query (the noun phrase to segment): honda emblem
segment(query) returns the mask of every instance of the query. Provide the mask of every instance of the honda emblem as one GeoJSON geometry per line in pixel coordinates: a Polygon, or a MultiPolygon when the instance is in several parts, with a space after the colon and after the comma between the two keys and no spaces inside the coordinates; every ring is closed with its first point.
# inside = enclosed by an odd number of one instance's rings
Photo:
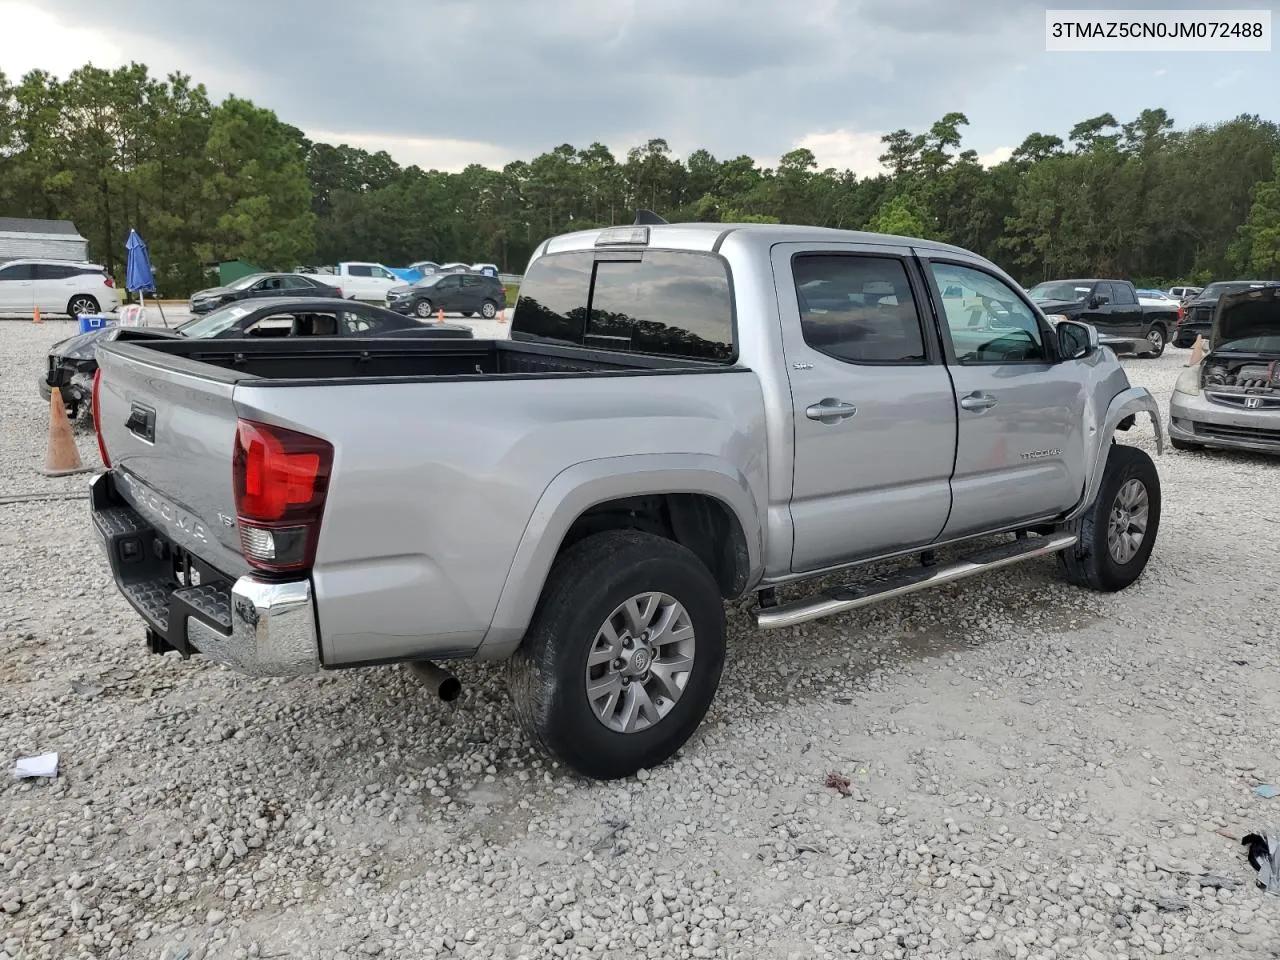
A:
{"type": "Polygon", "coordinates": [[[1245,407],[1249,409],[1255,409],[1259,407],[1261,403],[1260,397],[1247,397],[1245,400],[1245,407]]]}

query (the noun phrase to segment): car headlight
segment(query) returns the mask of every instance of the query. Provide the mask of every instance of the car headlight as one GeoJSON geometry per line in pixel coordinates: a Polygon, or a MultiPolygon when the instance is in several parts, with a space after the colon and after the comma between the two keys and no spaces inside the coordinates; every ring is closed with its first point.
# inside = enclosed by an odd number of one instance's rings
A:
{"type": "Polygon", "coordinates": [[[1179,376],[1174,387],[1174,392],[1190,396],[1198,396],[1202,394],[1201,379],[1201,369],[1198,365],[1183,371],[1179,376]]]}

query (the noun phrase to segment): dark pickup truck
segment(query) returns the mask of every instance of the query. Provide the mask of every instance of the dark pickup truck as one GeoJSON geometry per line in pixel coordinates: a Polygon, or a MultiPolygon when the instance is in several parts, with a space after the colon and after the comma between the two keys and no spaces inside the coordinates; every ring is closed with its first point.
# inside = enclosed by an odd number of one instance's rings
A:
{"type": "Polygon", "coordinates": [[[1177,328],[1179,313],[1176,307],[1143,306],[1139,302],[1134,285],[1126,280],[1096,279],[1048,280],[1031,288],[1028,295],[1052,322],[1069,320],[1087,323],[1095,327],[1103,340],[1145,340],[1150,349],[1135,351],[1142,355],[1160,357],[1177,328]]]}

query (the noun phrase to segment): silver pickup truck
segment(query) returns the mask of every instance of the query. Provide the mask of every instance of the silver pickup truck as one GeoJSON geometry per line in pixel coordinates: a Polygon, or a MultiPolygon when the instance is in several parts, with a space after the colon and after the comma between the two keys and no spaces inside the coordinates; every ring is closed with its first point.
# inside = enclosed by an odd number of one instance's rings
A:
{"type": "Polygon", "coordinates": [[[1053,553],[1069,582],[1100,591],[1122,590],[1141,576],[1156,538],[1161,504],[1158,473],[1147,454],[1114,438],[1145,414],[1164,445],[1157,405],[1083,323],[1049,323],[1011,279],[986,260],[953,246],[880,235],[793,226],[647,223],[552,237],[533,254],[506,340],[315,342],[116,341],[99,346],[93,406],[106,471],[92,481],[92,515],[120,589],[143,618],[151,651],[203,655],[246,673],[277,676],[406,661],[451,694],[458,684],[438,661],[509,659],[515,711],[542,746],[574,770],[596,779],[622,777],[670,758],[695,731],[713,699],[725,658],[724,600],[756,593],[760,628],[783,628],[1053,553]],[[792,585],[889,559],[897,572],[805,589],[792,585]]]}

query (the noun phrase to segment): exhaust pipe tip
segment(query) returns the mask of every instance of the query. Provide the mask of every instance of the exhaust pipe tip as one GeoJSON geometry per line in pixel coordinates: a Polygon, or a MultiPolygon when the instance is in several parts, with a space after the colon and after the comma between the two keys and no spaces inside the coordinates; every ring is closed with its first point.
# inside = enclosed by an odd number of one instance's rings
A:
{"type": "Polygon", "coordinates": [[[459,696],[462,688],[459,680],[450,672],[431,661],[409,661],[405,666],[414,678],[436,694],[442,701],[451,702],[459,696]]]}

